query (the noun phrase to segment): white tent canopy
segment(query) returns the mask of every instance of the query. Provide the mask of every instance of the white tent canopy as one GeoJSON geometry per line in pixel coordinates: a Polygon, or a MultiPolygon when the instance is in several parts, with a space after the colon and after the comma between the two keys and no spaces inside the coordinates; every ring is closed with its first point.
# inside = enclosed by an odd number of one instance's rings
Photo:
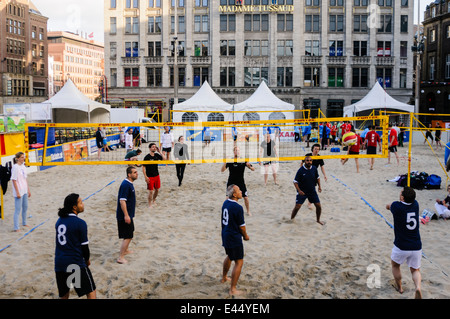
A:
{"type": "Polygon", "coordinates": [[[54,115],[54,123],[83,123],[87,122],[100,123],[104,123],[109,122],[110,105],[106,105],[92,100],[87,97],[81,92],[80,92],[71,79],[68,79],[62,89],[54,96],[48,100],[41,103],[50,104],[54,115]]]}
{"type": "Polygon", "coordinates": [[[236,114],[235,115],[235,120],[260,120],[293,119],[295,106],[280,99],[275,95],[273,93],[264,81],[262,81],[256,91],[246,100],[233,106],[235,111],[241,112],[236,114]],[[242,111],[248,112],[246,114],[242,111]],[[286,112],[279,112],[281,111],[288,111],[286,112]],[[272,113],[267,111],[273,111],[272,113]]]}
{"type": "Polygon", "coordinates": [[[232,111],[232,105],[222,100],[212,89],[206,80],[201,87],[192,97],[185,101],[174,105],[173,108],[173,122],[183,122],[183,114],[188,113],[192,117],[197,117],[197,121],[208,121],[208,116],[212,113],[220,113],[224,116],[224,121],[232,121],[232,113],[221,113],[225,111],[232,111]]]}
{"type": "Polygon", "coordinates": [[[351,117],[355,116],[356,113],[367,110],[378,109],[392,109],[405,112],[414,112],[414,105],[410,105],[396,100],[389,95],[381,86],[377,80],[373,87],[364,98],[357,102],[348,106],[344,106],[344,116],[351,117]]]}

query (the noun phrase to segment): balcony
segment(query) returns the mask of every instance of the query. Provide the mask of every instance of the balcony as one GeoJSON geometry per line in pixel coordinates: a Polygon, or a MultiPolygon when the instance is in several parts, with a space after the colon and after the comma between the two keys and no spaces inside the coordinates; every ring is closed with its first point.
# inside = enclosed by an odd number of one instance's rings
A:
{"type": "Polygon", "coordinates": [[[302,64],[305,65],[321,65],[322,63],[322,56],[302,56],[302,64]]]}
{"type": "Polygon", "coordinates": [[[122,57],[122,65],[125,66],[135,66],[140,64],[140,57],[122,57]]]}
{"type": "MultiPolygon", "coordinates": [[[[177,59],[177,64],[181,64],[183,65],[187,64],[187,57],[183,56],[178,56],[177,59]]],[[[175,58],[171,56],[169,57],[167,57],[167,61],[169,65],[173,65],[175,61],[175,58]]]]}
{"type": "Polygon", "coordinates": [[[352,56],[351,59],[351,65],[366,65],[366,66],[371,64],[371,57],[369,56],[352,56]]]}
{"type": "Polygon", "coordinates": [[[144,57],[144,64],[147,65],[161,65],[163,62],[163,57],[161,56],[147,56],[149,57],[144,57]]]}
{"type": "Polygon", "coordinates": [[[326,58],[327,64],[332,65],[345,65],[347,60],[347,57],[345,56],[327,56],[326,58]]]}
{"type": "Polygon", "coordinates": [[[211,65],[212,60],[211,57],[212,56],[192,56],[190,57],[191,63],[191,65],[211,65]]]}
{"type": "Polygon", "coordinates": [[[394,57],[390,56],[379,56],[375,57],[375,65],[380,66],[393,66],[395,63],[394,57]]]}

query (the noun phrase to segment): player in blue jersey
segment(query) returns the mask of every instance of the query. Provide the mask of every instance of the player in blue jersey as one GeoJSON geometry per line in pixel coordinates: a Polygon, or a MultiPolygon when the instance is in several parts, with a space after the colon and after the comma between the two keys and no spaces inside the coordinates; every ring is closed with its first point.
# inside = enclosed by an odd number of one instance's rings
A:
{"type": "Polygon", "coordinates": [[[118,235],[120,239],[123,239],[120,250],[120,255],[116,262],[123,264],[129,262],[124,257],[131,252],[128,249],[130,243],[134,235],[134,221],[136,201],[135,189],[133,183],[138,177],[138,173],[136,168],[132,166],[129,166],[126,171],[127,176],[121,184],[119,189],[117,205],[116,216],[118,228],[118,235]]]}
{"type": "Polygon", "coordinates": [[[305,156],[304,163],[297,172],[294,181],[294,185],[296,189],[297,193],[296,200],[296,204],[291,214],[291,219],[294,219],[299,210],[307,198],[310,203],[315,204],[316,210],[316,220],[318,224],[324,225],[325,223],[320,220],[321,212],[322,210],[320,201],[318,195],[316,191],[316,183],[318,186],[318,191],[321,192],[321,188],[319,175],[316,166],[312,165],[312,158],[309,156],[305,156]]]}
{"type": "Polygon", "coordinates": [[[78,194],[69,194],[64,201],[64,207],[60,209],[58,213],[59,217],[55,225],[56,233],[55,258],[55,271],[59,297],[62,299],[68,299],[70,294],[70,288],[72,283],[76,292],[79,297],[86,295],[88,299],[96,299],[96,288],[91,271],[89,270],[90,260],[90,255],[87,226],[86,222],[77,216],[84,211],[84,204],[78,194]]]}
{"type": "Polygon", "coordinates": [[[395,201],[391,204],[386,205],[386,208],[392,212],[394,221],[394,233],[395,237],[391,255],[392,272],[395,280],[395,287],[399,293],[403,293],[401,281],[402,276],[401,274],[400,265],[406,262],[410,268],[413,281],[415,285],[415,299],[422,299],[421,286],[421,275],[420,271],[422,252],[422,244],[419,229],[420,222],[419,219],[419,203],[415,200],[416,196],[414,189],[410,187],[406,187],[400,192],[400,201],[395,201]]]}
{"type": "Polygon", "coordinates": [[[227,200],[223,203],[221,219],[222,233],[222,244],[227,255],[223,263],[222,284],[231,280],[231,284],[229,292],[230,295],[238,295],[242,293],[236,288],[243,264],[244,252],[242,238],[248,242],[249,237],[246,231],[246,227],[244,217],[244,211],[242,206],[237,203],[238,200],[242,198],[242,192],[237,185],[230,185],[227,189],[227,200]],[[235,263],[231,279],[227,275],[233,260],[235,263]]]}

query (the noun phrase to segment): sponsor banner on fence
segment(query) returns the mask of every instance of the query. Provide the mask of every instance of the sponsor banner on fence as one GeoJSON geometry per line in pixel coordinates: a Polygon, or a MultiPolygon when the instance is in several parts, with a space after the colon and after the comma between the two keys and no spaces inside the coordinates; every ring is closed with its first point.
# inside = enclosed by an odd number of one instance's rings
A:
{"type": "Polygon", "coordinates": [[[68,162],[83,159],[88,157],[87,143],[85,139],[80,141],[72,142],[63,144],[64,160],[64,161],[68,162]]]}
{"type": "MultiPolygon", "coordinates": [[[[48,147],[46,151],[46,162],[64,162],[64,156],[63,149],[62,145],[57,145],[59,146],[48,147]]],[[[38,162],[42,162],[43,150],[42,148],[37,150],[37,157],[36,161],[38,162]]],[[[44,170],[50,168],[55,166],[42,166],[41,165],[40,170],[44,170]]],[[[31,157],[30,160],[31,162],[31,157]]]]}

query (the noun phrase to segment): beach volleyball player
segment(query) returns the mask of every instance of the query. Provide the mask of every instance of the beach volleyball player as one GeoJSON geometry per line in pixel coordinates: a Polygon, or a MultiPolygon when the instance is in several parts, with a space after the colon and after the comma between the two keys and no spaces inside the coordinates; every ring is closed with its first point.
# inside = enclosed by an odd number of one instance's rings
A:
{"type": "Polygon", "coordinates": [[[242,192],[237,185],[230,185],[227,189],[227,198],[223,204],[222,208],[221,223],[221,228],[222,244],[227,255],[223,263],[222,283],[230,281],[231,283],[229,293],[231,295],[238,295],[242,293],[237,288],[237,283],[243,266],[244,250],[242,239],[248,241],[249,237],[246,231],[246,227],[244,217],[244,212],[242,207],[237,201],[242,198],[242,192]],[[231,279],[227,275],[233,260],[235,263],[231,279]]]}
{"type": "Polygon", "coordinates": [[[90,263],[90,255],[87,225],[85,221],[77,216],[84,211],[84,205],[82,200],[78,194],[72,193],[65,198],[63,208],[59,209],[58,215],[59,217],[55,225],[56,233],[55,258],[55,267],[56,281],[60,299],[68,299],[70,294],[70,287],[72,283],[79,298],[86,295],[88,299],[96,299],[96,287],[89,267],[90,263]]]}

